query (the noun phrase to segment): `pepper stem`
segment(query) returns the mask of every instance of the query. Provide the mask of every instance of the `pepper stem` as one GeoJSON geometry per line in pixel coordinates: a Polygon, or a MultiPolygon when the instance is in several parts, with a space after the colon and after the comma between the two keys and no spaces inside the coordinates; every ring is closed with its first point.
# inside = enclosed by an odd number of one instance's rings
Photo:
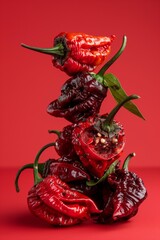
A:
{"type": "MultiPolygon", "coordinates": [[[[33,169],[33,163],[28,163],[30,164],[27,164],[21,167],[18,171],[16,175],[15,184],[16,191],[19,192],[20,191],[18,182],[19,180],[19,178],[21,174],[23,171],[23,170],[28,169],[33,169]]],[[[40,163],[39,165],[38,163],[38,171],[41,175],[42,174],[44,166],[44,163],[40,163]]]]}
{"type": "Polygon", "coordinates": [[[44,151],[45,150],[50,147],[53,146],[55,146],[55,143],[53,142],[48,144],[47,144],[40,149],[36,156],[35,160],[33,164],[34,181],[34,183],[35,185],[42,181],[43,179],[39,176],[38,167],[38,162],[41,155],[44,151]]]}
{"type": "Polygon", "coordinates": [[[33,168],[33,164],[31,163],[32,164],[27,164],[20,168],[17,173],[15,181],[15,187],[17,192],[19,192],[20,191],[18,183],[19,177],[20,176],[22,171],[26,169],[30,169],[33,168]]]}
{"type": "Polygon", "coordinates": [[[48,130],[49,133],[53,133],[57,135],[59,138],[61,133],[61,132],[57,130],[48,130]]]}
{"type": "Polygon", "coordinates": [[[92,180],[91,181],[87,181],[86,184],[88,186],[94,186],[104,181],[108,176],[114,172],[115,172],[115,169],[118,164],[119,164],[119,160],[115,160],[109,167],[102,177],[96,182],[92,180]]]}
{"type": "Polygon", "coordinates": [[[108,127],[110,127],[112,123],[115,116],[121,107],[127,102],[131,100],[141,98],[137,95],[131,95],[129,96],[128,96],[122,101],[116,105],[108,115],[104,122],[103,121],[102,128],[104,130],[108,130],[108,127]]]}
{"type": "Polygon", "coordinates": [[[25,44],[22,43],[21,46],[28,49],[39,52],[50,55],[58,55],[63,56],[65,55],[64,51],[64,47],[62,43],[59,43],[52,48],[41,48],[29,46],[25,44]]]}
{"type": "Polygon", "coordinates": [[[121,46],[117,53],[101,68],[97,75],[103,76],[108,68],[114,63],[123,52],[126,46],[127,41],[127,37],[125,36],[123,36],[123,41],[121,46]]]}
{"type": "Polygon", "coordinates": [[[130,153],[126,158],[124,161],[122,168],[122,169],[126,169],[124,170],[128,171],[128,166],[129,162],[132,157],[136,156],[136,154],[134,153],[130,153]]]}

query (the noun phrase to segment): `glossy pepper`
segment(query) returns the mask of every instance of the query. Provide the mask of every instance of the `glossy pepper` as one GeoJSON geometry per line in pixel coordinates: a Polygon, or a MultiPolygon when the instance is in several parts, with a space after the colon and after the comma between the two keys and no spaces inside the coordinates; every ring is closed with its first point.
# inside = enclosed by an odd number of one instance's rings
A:
{"type": "Polygon", "coordinates": [[[49,49],[43,48],[45,49],[35,47],[31,47],[22,43],[22,46],[32,50],[51,55],[53,56],[52,61],[53,65],[66,73],[71,76],[81,72],[91,72],[99,65],[104,61],[110,52],[111,48],[111,43],[115,37],[113,34],[111,37],[99,36],[92,36],[87,34],[81,33],[72,33],[62,32],[54,38],[54,47],[49,49]]]}
{"type": "Polygon", "coordinates": [[[103,177],[104,172],[107,168],[113,161],[119,157],[123,150],[125,143],[125,138],[124,140],[125,135],[123,126],[118,122],[115,121],[114,118],[116,114],[123,105],[130,100],[140,98],[136,95],[131,95],[124,100],[118,104],[116,106],[108,115],[93,117],[89,117],[86,121],[80,122],[76,124],[72,134],[72,142],[74,146],[76,152],[83,164],[88,170],[92,174],[98,177],[103,177]]]}
{"type": "Polygon", "coordinates": [[[47,161],[45,163],[43,167],[42,177],[44,178],[48,176],[49,175],[53,175],[58,177],[63,181],[67,183],[72,182],[83,181],[89,180],[90,178],[89,174],[87,173],[81,163],[80,161],[67,159],[66,157],[62,157],[62,158],[56,160],[54,159],[50,159],[47,161]]]}
{"type": "Polygon", "coordinates": [[[124,162],[122,169],[118,168],[114,172],[109,175],[107,179],[103,182],[104,186],[102,194],[104,203],[103,207],[103,211],[98,217],[97,221],[102,223],[111,222],[130,219],[131,217],[135,216],[141,203],[145,200],[147,196],[147,192],[142,179],[135,174],[134,172],[130,172],[128,169],[128,164],[130,160],[134,155],[135,157],[135,153],[130,153],[124,162]]]}
{"type": "Polygon", "coordinates": [[[55,142],[55,149],[56,151],[60,157],[66,157],[68,159],[77,159],[78,157],[75,151],[74,147],[72,143],[72,132],[74,127],[72,123],[71,125],[68,125],[63,128],[62,131],[53,130],[49,130],[49,133],[55,133],[58,137],[55,142]]]}
{"type": "Polygon", "coordinates": [[[73,123],[75,123],[84,119],[99,112],[100,108],[102,102],[106,96],[107,92],[107,88],[100,83],[88,73],[82,73],[73,77],[66,81],[61,90],[61,94],[59,98],[55,100],[50,103],[47,109],[47,112],[51,115],[57,117],[62,117],[73,123]]]}
{"type": "MultiPolygon", "coordinates": [[[[70,187],[57,176],[48,176],[43,179],[39,176],[38,169],[38,165],[39,155],[37,155],[33,165],[34,173],[34,185],[31,189],[28,194],[27,203],[28,201],[28,207],[33,214],[43,220],[51,224],[64,226],[73,225],[81,222],[90,218],[92,214],[97,214],[101,212],[90,198],[79,192],[74,190],[70,189],[70,187]]],[[[16,188],[19,192],[18,182],[16,182],[16,188]]]]}

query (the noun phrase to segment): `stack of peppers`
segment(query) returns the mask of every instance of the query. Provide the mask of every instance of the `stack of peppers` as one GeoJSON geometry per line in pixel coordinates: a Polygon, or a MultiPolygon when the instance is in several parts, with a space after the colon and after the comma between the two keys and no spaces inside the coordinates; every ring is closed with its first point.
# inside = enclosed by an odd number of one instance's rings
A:
{"type": "Polygon", "coordinates": [[[22,44],[23,47],[43,53],[51,55],[53,65],[68,74],[71,77],[63,84],[59,98],[52,101],[48,106],[47,111],[51,116],[64,118],[71,122],[61,130],[49,130],[49,133],[57,134],[57,140],[43,146],[37,154],[33,163],[26,164],[18,171],[15,182],[17,192],[19,192],[18,180],[21,173],[24,169],[32,168],[34,177],[34,185],[29,192],[27,197],[28,207],[34,215],[53,225],[64,226],[68,226],[80,223],[90,219],[98,223],[110,223],[129,219],[136,214],[140,205],[147,196],[147,192],[142,180],[137,174],[129,171],[128,164],[131,158],[135,156],[135,153],[130,153],[126,158],[122,164],[120,159],[124,149],[125,143],[125,133],[123,125],[115,119],[117,112],[123,107],[139,117],[144,118],[132,100],[140,98],[136,95],[127,96],[117,78],[112,73],[104,74],[107,70],[117,59],[121,54],[125,48],[127,40],[125,35],[123,39],[122,45],[116,54],[107,62],[104,65],[97,74],[92,71],[105,61],[111,50],[111,44],[115,37],[114,35],[110,37],[92,36],[82,33],[67,33],[63,32],[54,38],[54,46],[49,49],[43,49],[22,44]],[[99,113],[102,102],[107,96],[108,89],[117,102],[116,106],[108,113],[101,115],[99,113]],[[60,157],[56,159],[51,158],[42,163],[39,163],[40,156],[48,147],[53,147],[60,157]]]}

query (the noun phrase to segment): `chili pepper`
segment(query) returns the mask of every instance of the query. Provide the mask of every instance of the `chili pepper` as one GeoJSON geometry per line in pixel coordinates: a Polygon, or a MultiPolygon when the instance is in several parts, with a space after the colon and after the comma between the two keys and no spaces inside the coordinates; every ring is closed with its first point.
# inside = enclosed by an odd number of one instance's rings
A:
{"type": "Polygon", "coordinates": [[[72,142],[77,153],[85,168],[87,168],[90,173],[98,177],[103,176],[104,172],[111,163],[120,156],[123,150],[125,143],[124,135],[125,135],[123,126],[118,122],[115,121],[114,118],[119,109],[127,102],[130,100],[140,98],[136,95],[131,95],[124,100],[118,104],[116,106],[108,115],[93,117],[88,118],[86,121],[82,122],[76,124],[72,134],[72,142]]]}
{"type": "MultiPolygon", "coordinates": [[[[39,176],[38,169],[38,163],[39,157],[42,152],[42,149],[37,155],[34,162],[33,166],[34,172],[34,185],[31,189],[28,194],[27,203],[28,201],[28,207],[33,214],[43,220],[51,224],[56,225],[60,225],[64,226],[76,224],[81,222],[87,219],[89,219],[91,214],[97,214],[101,212],[92,200],[83,194],[77,191],[69,189],[71,188],[57,176],[48,176],[43,179],[39,176]]],[[[18,181],[16,181],[16,189],[19,190],[18,181]]],[[[46,150],[46,145],[43,149],[43,152],[45,148],[46,150]]]]}
{"type": "Polygon", "coordinates": [[[67,183],[69,182],[78,181],[89,180],[90,178],[89,174],[87,173],[81,163],[77,161],[68,159],[65,157],[63,157],[57,160],[53,159],[48,159],[50,160],[46,161],[43,169],[42,177],[44,178],[48,176],[49,175],[53,175],[58,177],[63,181],[67,183]]]}
{"type": "Polygon", "coordinates": [[[130,159],[134,156],[135,156],[135,153],[133,153],[129,155],[128,156],[124,162],[122,169],[116,169],[116,171],[108,176],[107,181],[104,182],[104,189],[103,193],[104,207],[103,205],[104,210],[103,211],[99,216],[97,221],[103,223],[129,219],[134,216],[135,216],[141,203],[145,200],[147,196],[147,192],[142,179],[138,177],[136,173],[130,172],[128,169],[128,164],[130,159]]]}
{"type": "Polygon", "coordinates": [[[63,182],[56,176],[48,176],[42,181],[36,185],[29,191],[28,198],[28,206],[32,213],[46,221],[52,224],[57,225],[72,225],[80,222],[90,218],[90,214],[96,214],[100,212],[92,200],[86,196],[77,191],[71,190],[68,185],[63,182]]]}
{"type": "Polygon", "coordinates": [[[105,87],[89,74],[87,73],[81,73],[67,80],[63,86],[62,85],[61,93],[60,97],[49,104],[47,111],[50,115],[57,117],[63,117],[69,121],[75,123],[94,114],[98,113],[102,102],[106,96],[107,92],[107,88],[105,87]]]}
{"type": "Polygon", "coordinates": [[[72,125],[68,125],[64,127],[62,131],[53,130],[49,130],[49,133],[53,133],[57,134],[58,137],[56,141],[55,142],[55,149],[59,156],[62,157],[66,157],[68,159],[72,159],[70,160],[77,159],[78,157],[74,149],[72,142],[72,133],[74,126],[72,125]]]}
{"type": "Polygon", "coordinates": [[[53,65],[63,71],[72,76],[78,73],[83,72],[91,72],[99,65],[104,61],[109,54],[111,49],[111,44],[115,37],[113,34],[111,37],[99,36],[92,36],[87,34],[81,33],[70,33],[62,32],[54,38],[54,47],[49,49],[32,47],[22,44],[23,47],[36,51],[43,53],[48,54],[53,56],[52,61],[53,65]]]}

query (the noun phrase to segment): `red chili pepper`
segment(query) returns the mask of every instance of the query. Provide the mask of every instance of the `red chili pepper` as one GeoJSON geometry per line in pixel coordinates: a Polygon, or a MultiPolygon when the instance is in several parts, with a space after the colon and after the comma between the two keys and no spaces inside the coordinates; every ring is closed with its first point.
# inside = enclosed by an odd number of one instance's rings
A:
{"type": "Polygon", "coordinates": [[[84,166],[88,169],[89,172],[98,177],[103,176],[104,172],[107,168],[113,161],[119,157],[123,150],[125,142],[124,138],[125,132],[124,134],[124,129],[122,125],[113,119],[115,115],[118,111],[124,104],[130,100],[140,98],[136,95],[131,95],[117,105],[107,116],[95,117],[89,117],[86,121],[78,123],[75,127],[73,131],[72,138],[72,142],[77,153],[84,166]]]}
{"type": "MultiPolygon", "coordinates": [[[[38,162],[40,155],[47,147],[51,146],[51,143],[42,148],[39,152],[36,157],[33,165],[34,173],[34,185],[31,189],[28,194],[28,206],[31,212],[35,215],[49,223],[55,225],[60,225],[64,226],[76,224],[81,222],[91,217],[91,214],[97,214],[101,212],[97,207],[95,203],[88,197],[81,193],[77,191],[70,189],[70,187],[57,176],[48,176],[43,179],[39,177],[38,168],[38,162]]],[[[16,190],[19,191],[18,183],[18,179],[16,176],[16,190]]],[[[18,178],[20,173],[17,174],[18,178]]]]}
{"type": "Polygon", "coordinates": [[[44,48],[44,49],[40,48],[32,47],[22,44],[23,47],[36,51],[54,56],[52,60],[54,66],[65,72],[69,75],[74,75],[81,72],[91,72],[99,65],[104,61],[110,52],[111,48],[111,43],[115,37],[113,34],[111,37],[99,36],[92,36],[87,34],[81,33],[69,33],[63,32],[54,38],[54,47],[49,49],[44,48]]]}
{"type": "Polygon", "coordinates": [[[33,214],[46,221],[54,225],[72,225],[88,219],[90,218],[90,214],[97,214],[101,212],[96,206],[94,202],[91,199],[77,191],[71,190],[69,186],[63,182],[56,176],[48,176],[39,183],[34,186],[28,193],[28,206],[30,210],[33,214]]]}
{"type": "Polygon", "coordinates": [[[128,168],[128,163],[130,159],[134,156],[135,156],[135,153],[131,153],[133,154],[128,155],[123,165],[122,169],[117,168],[114,172],[110,174],[104,183],[103,187],[103,191],[102,194],[104,203],[103,206],[104,210],[103,211],[98,217],[97,221],[103,223],[129,219],[134,216],[135,216],[141,203],[145,200],[147,196],[147,192],[142,179],[139,177],[134,173],[129,171],[128,168]]]}

